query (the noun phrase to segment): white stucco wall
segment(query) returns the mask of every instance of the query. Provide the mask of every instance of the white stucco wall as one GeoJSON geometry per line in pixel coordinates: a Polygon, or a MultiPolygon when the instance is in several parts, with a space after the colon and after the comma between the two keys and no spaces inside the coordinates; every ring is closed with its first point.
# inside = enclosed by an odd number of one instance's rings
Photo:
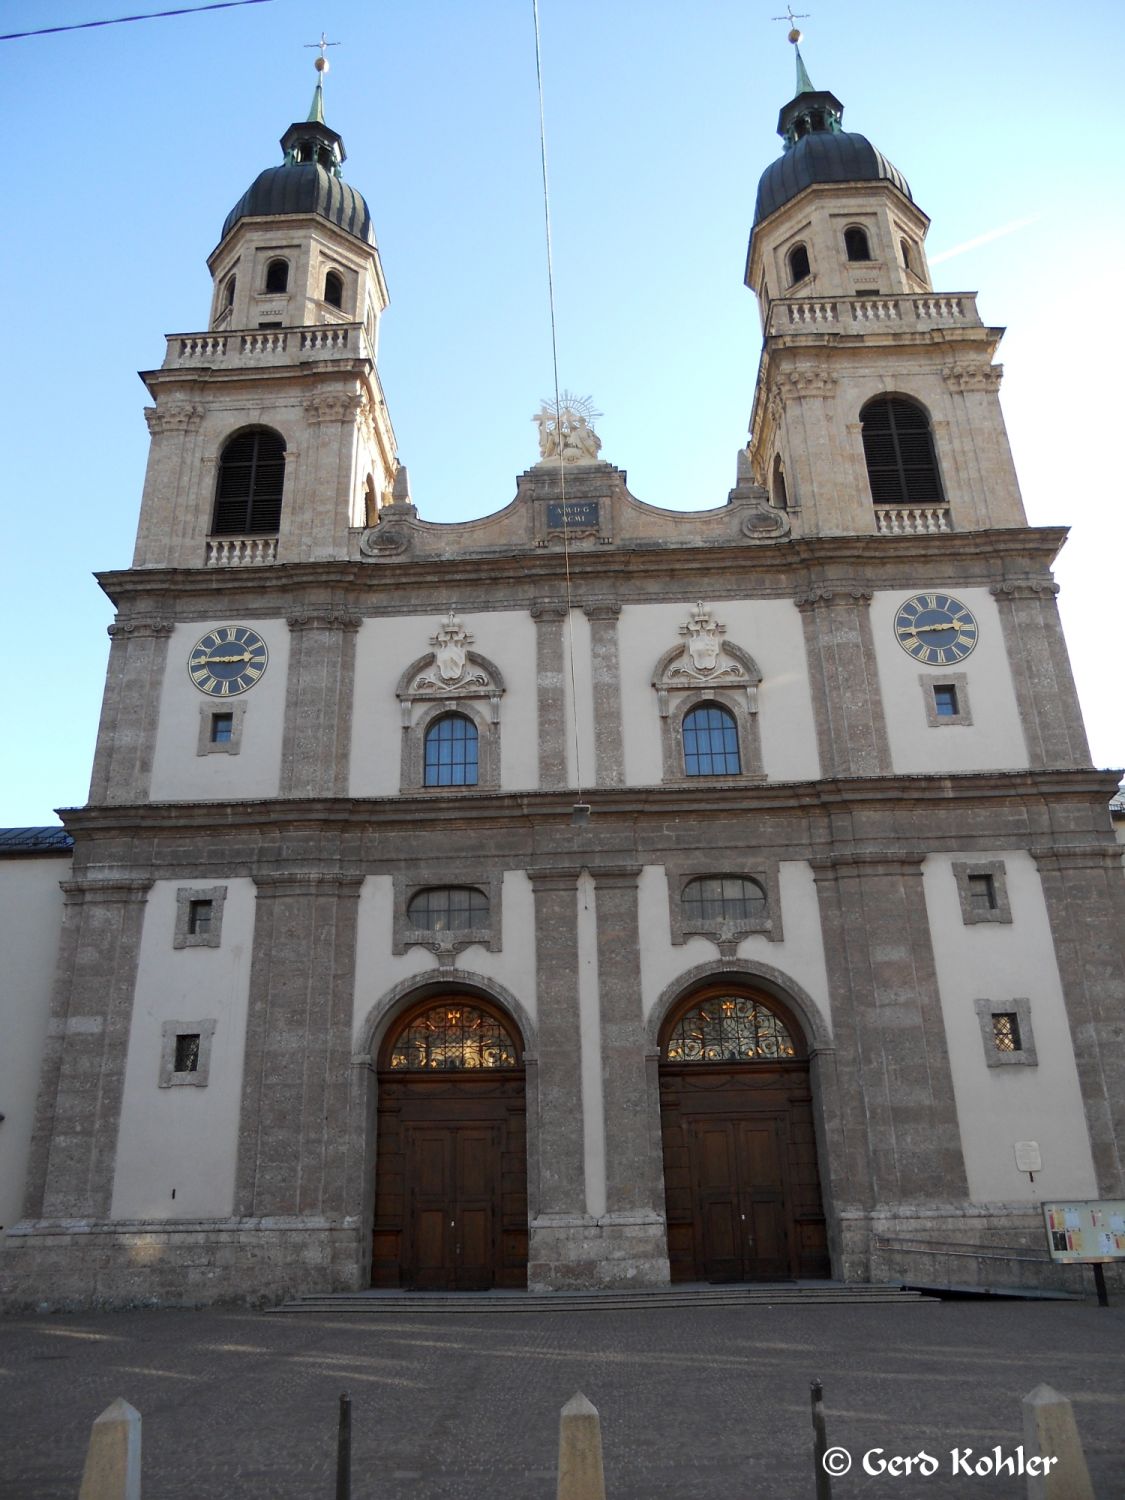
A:
{"type": "MultiPolygon", "coordinates": [[[[443,620],[438,614],[366,619],[358,632],[350,770],[350,794],[359,798],[397,795],[401,791],[402,719],[396,688],[405,668],[431,650],[431,640],[443,620]]],[[[525,611],[466,613],[453,610],[473,640],[468,648],[493,661],[503,676],[506,689],[501,701],[501,787],[505,790],[534,788],[538,780],[536,663],[535,624],[525,611]]],[[[487,700],[476,700],[473,705],[488,714],[487,700]]],[[[428,702],[413,705],[416,719],[428,702]]]]}
{"type": "MultiPolygon", "coordinates": [[[[758,718],[764,768],[768,778],[787,781],[813,779],[819,775],[819,762],[801,618],[796,606],[789,600],[723,600],[713,606],[716,619],[727,627],[724,639],[750,653],[762,673],[758,718]]],[[[678,630],[689,618],[694,600],[675,603],[626,606],[619,617],[619,636],[626,785],[655,785],[663,780],[660,715],[652,678],[657,662],[665,652],[684,641],[678,630]]]]}
{"type": "Polygon", "coordinates": [[[923,867],[924,884],[971,1201],[982,1202],[1036,1202],[1046,1199],[1082,1199],[1098,1196],[1078,1077],[1044,899],[1034,860],[1024,852],[974,853],[927,857],[923,867]],[[1029,999],[1038,1065],[987,1067],[975,999],[1029,999]],[[1003,860],[1013,923],[963,924],[952,860],[1003,860]],[[1033,1184],[1016,1168],[1013,1148],[1016,1141],[1038,1141],[1044,1166],[1033,1184]]]}
{"type": "MultiPolygon", "coordinates": [[[[819,913],[812,871],[805,862],[784,862],[779,869],[784,941],[772,942],[764,935],[750,935],[738,945],[737,956],[764,964],[795,981],[814,1000],[830,1032],[831,1022],[828,984],[819,913]]],[[[681,945],[673,945],[670,938],[668,881],[663,866],[647,866],[639,879],[639,910],[641,937],[641,968],[645,1015],[650,1015],[666,988],[695,966],[716,963],[720,955],[713,941],[694,936],[681,945]]],[[[729,873],[721,860],[717,860],[713,873],[729,873]]]]}
{"type": "MultiPolygon", "coordinates": [[[[394,882],[390,876],[370,876],[363,882],[359,902],[353,1036],[357,1050],[363,1046],[368,1025],[377,1007],[382,1018],[384,996],[405,981],[438,976],[441,972],[437,956],[426,949],[413,946],[401,955],[392,954],[394,882]]],[[[495,981],[517,999],[533,1023],[536,1017],[533,894],[530,881],[523,871],[507,871],[502,879],[502,952],[493,952],[478,943],[462,950],[456,956],[456,968],[495,981]]],[[[376,1028],[376,1051],[385,1028],[381,1018],[376,1028]]]]}
{"type": "Polygon", "coordinates": [[[230,1216],[233,1207],[256,889],[249,878],[222,881],[158,881],[148,895],[141,941],[132,1028],[127,1060],[112,1204],[114,1218],[169,1219],[230,1216]],[[208,1085],[159,1087],[163,1021],[189,1022],[215,1019],[208,1085]],[[177,888],[209,886],[219,883],[227,885],[220,946],[173,949],[177,888]]]}
{"type": "Polygon", "coordinates": [[[152,775],[152,800],[216,800],[271,797],[278,793],[289,653],[289,634],[287,622],[224,618],[177,625],[171,638],[161,696],[152,775]],[[232,624],[247,624],[260,634],[270,653],[264,676],[251,688],[233,699],[210,698],[193,685],[186,666],[193,646],[211,627],[232,624]],[[198,754],[201,709],[226,712],[236,704],[244,708],[240,754],[217,753],[198,754]]]}
{"type": "Polygon", "coordinates": [[[0,1037],[0,1111],[5,1117],[0,1126],[0,1232],[11,1227],[21,1216],[41,1063],[48,1025],[53,981],[61,924],[63,899],[58,883],[70,875],[70,856],[23,856],[0,860],[0,1037]]]}
{"type": "Polygon", "coordinates": [[[978,643],[964,661],[944,667],[925,667],[912,658],[897,643],[893,618],[912,592],[877,592],[871,603],[871,624],[894,773],[903,774],[1027,768],[1028,758],[997,607],[987,588],[957,588],[949,591],[971,610],[978,623],[978,643]],[[951,680],[951,674],[965,674],[972,725],[929,725],[920,676],[939,682],[951,680]]]}

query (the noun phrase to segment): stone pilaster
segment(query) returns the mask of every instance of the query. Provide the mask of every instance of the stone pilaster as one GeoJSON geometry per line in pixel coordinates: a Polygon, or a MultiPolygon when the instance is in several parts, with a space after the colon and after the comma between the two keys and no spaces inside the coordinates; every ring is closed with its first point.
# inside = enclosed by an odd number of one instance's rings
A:
{"type": "Polygon", "coordinates": [[[539,787],[544,790],[563,788],[567,783],[566,752],[567,743],[564,626],[567,616],[566,604],[543,600],[534,602],[530,611],[537,628],[538,751],[539,759],[539,787]]]}
{"type": "Polygon", "coordinates": [[[654,1211],[660,1202],[662,1175],[659,1137],[649,1116],[644,1067],[646,1049],[642,1003],[637,883],[641,866],[599,868],[593,871],[596,889],[597,942],[603,1089],[607,1163],[607,1203],[609,1212],[654,1211]]]}
{"type": "Polygon", "coordinates": [[[872,591],[854,586],[817,586],[795,599],[802,616],[822,773],[823,777],[890,774],[892,768],[869,613],[872,591]]]}
{"type": "Polygon", "coordinates": [[[119,622],[107,628],[112,641],[92,775],[89,800],[93,804],[136,804],[149,797],[161,693],[173,621],[160,618],[119,622]]]}
{"type": "Polygon", "coordinates": [[[360,616],[344,610],[322,609],[289,616],[290,651],[282,750],[280,794],[285,797],[340,796],[347,795],[350,747],[351,707],[353,696],[357,630],[361,624],[360,616]]]}
{"type": "Polygon", "coordinates": [[[538,1215],[530,1222],[529,1287],[547,1288],[567,1284],[579,1255],[574,1247],[592,1223],[586,1205],[581,1036],[578,987],[577,896],[578,868],[527,871],[534,891],[538,1025],[538,1182],[531,1185],[531,1196],[538,1201],[538,1215]]]}
{"type": "Polygon", "coordinates": [[[351,1030],[358,904],[361,879],[336,873],[258,874],[239,1144],[236,1213],[247,1216],[301,1216],[337,1219],[358,1209],[346,1201],[350,1174],[348,1156],[362,1134],[349,1115],[359,1104],[351,1079],[351,1030]]]}
{"type": "Polygon", "coordinates": [[[1064,996],[1100,1196],[1119,1199],[1125,1192],[1125,1049],[1123,1045],[1125,1006],[1125,889],[1118,845],[1110,843],[1031,849],[1040,874],[1064,996]]]}
{"type": "Polygon", "coordinates": [[[109,1215],[141,932],[150,881],[78,881],[64,882],[64,912],[56,981],[44,1057],[29,1167],[25,1214],[28,1219],[99,1219],[109,1215]]]}
{"type": "Polygon", "coordinates": [[[922,880],[922,853],[871,853],[816,857],[811,861],[817,886],[834,1022],[842,1147],[835,1159],[844,1163],[846,1181],[832,1185],[837,1208],[866,1210],[885,1204],[964,1200],[967,1184],[954,1101],[951,1073],[922,880]]]}
{"type": "Polygon", "coordinates": [[[624,780],[620,666],[619,661],[617,623],[622,605],[609,601],[596,601],[584,606],[584,612],[590,621],[595,751],[595,783],[599,786],[620,786],[624,780]]]}
{"type": "Polygon", "coordinates": [[[1052,581],[1040,580],[1031,582],[1011,582],[993,585],[990,592],[996,598],[1031,768],[1090,766],[1090,754],[1056,603],[1058,588],[1052,581]]]}

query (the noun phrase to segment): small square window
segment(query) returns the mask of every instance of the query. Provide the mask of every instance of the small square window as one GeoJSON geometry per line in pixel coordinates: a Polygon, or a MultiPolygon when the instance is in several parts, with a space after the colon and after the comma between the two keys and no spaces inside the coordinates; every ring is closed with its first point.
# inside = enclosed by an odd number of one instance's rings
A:
{"type": "Polygon", "coordinates": [[[959,713],[957,690],[953,684],[935,684],[933,689],[936,713],[940,717],[950,717],[955,716],[959,713]]]}
{"type": "Polygon", "coordinates": [[[987,913],[995,911],[997,907],[995,880],[991,873],[969,874],[967,880],[971,904],[974,911],[978,913],[987,913]]]}
{"type": "Polygon", "coordinates": [[[245,704],[234,703],[218,711],[210,704],[200,705],[200,713],[197,752],[200,756],[215,754],[238,755],[241,749],[245,704]]]}
{"type": "Polygon", "coordinates": [[[165,1020],[162,1025],[159,1088],[186,1087],[202,1088],[208,1086],[213,1037],[217,1023],[214,1019],[200,1020],[165,1020]]]}
{"type": "Polygon", "coordinates": [[[939,680],[928,674],[919,674],[919,680],[927,723],[930,728],[965,726],[973,725],[967,673],[945,673],[939,680]]]}
{"type": "Polygon", "coordinates": [[[997,1051],[1003,1053],[1017,1053],[1021,1051],[1020,1033],[1018,1015],[1013,1012],[995,1012],[992,1016],[993,1039],[997,1051]]]}
{"type": "Polygon", "coordinates": [[[213,901],[209,899],[202,900],[191,900],[189,904],[188,923],[188,935],[193,936],[209,935],[211,931],[213,912],[213,901]]]}
{"type": "Polygon", "coordinates": [[[177,888],[173,947],[177,949],[199,947],[221,947],[223,915],[227,886],[197,887],[177,888]]]}
{"type": "Polygon", "coordinates": [[[211,714],[210,744],[229,744],[233,737],[234,725],[234,715],[230,713],[215,713],[211,714]]]}
{"type": "Polygon", "coordinates": [[[197,1033],[181,1033],[176,1036],[175,1047],[174,1072],[179,1073],[194,1073],[198,1071],[201,1035],[197,1033]]]}
{"type": "Polygon", "coordinates": [[[1014,1066],[1023,1067],[1037,1067],[1038,1061],[1032,1024],[1030,999],[1020,997],[998,1000],[976,999],[974,1003],[979,1023],[986,1067],[992,1069],[1014,1066]]]}

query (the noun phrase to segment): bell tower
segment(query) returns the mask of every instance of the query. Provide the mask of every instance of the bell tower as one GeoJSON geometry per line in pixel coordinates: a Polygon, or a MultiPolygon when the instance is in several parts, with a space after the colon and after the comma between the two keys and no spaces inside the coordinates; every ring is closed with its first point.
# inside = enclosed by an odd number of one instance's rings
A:
{"type": "Polygon", "coordinates": [[[208,264],[215,287],[206,331],[170,335],[162,367],[141,374],[155,404],[145,410],[152,440],[133,564],[136,568],[226,567],[348,558],[352,531],[372,523],[394,486],[397,464],[395,440],[377,372],[378,325],[389,300],[370,212],[364,198],[341,176],[346,154],[341,136],[324,122],[323,83],[319,77],[308,117],[289,126],[280,140],[283,162],[260,173],[228,215],[208,264]]]}
{"type": "Polygon", "coordinates": [[[918,208],[904,175],[865,137],[843,129],[843,104],[830,92],[816,89],[804,66],[795,29],[796,94],[781,110],[777,128],[785,149],[760,178],[744,279],[758,300],[764,335],[749,447],[754,478],[769,490],[774,505],[789,511],[794,535],[923,534],[1024,526],[1025,517],[997,394],[1002,369],[991,362],[1004,330],[983,326],[973,292],[934,292],[924,246],[930,219],[918,208]]]}

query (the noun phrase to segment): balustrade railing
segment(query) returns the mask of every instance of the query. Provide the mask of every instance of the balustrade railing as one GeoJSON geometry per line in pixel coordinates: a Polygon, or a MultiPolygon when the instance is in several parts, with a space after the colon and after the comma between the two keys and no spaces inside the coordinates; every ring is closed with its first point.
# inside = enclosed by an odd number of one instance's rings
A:
{"type": "Polygon", "coordinates": [[[979,326],[980,322],[973,293],[941,294],[782,299],[773,303],[770,310],[768,332],[776,334],[797,328],[828,327],[847,328],[870,324],[896,324],[904,327],[923,328],[937,325],[979,326]]]}
{"type": "Polygon", "coordinates": [[[310,327],[176,335],[169,336],[164,368],[209,366],[251,358],[282,364],[317,358],[349,356],[374,358],[364,324],[321,324],[310,327]]]}
{"type": "Polygon", "coordinates": [[[234,536],[209,538],[206,544],[206,565],[214,567],[233,567],[269,564],[276,561],[278,542],[277,537],[245,537],[234,536]]]}
{"type": "Polygon", "coordinates": [[[950,508],[946,505],[932,506],[900,506],[875,508],[876,529],[879,534],[904,535],[937,534],[951,531],[950,508]]]}

